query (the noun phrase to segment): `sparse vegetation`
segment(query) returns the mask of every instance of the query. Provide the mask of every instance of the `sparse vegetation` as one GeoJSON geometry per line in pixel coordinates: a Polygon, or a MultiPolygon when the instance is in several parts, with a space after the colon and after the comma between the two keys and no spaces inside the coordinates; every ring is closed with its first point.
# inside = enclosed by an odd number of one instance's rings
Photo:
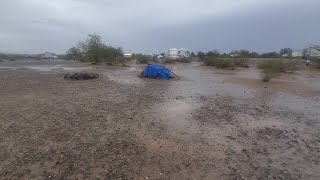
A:
{"type": "Polygon", "coordinates": [[[257,68],[261,70],[260,75],[261,80],[264,82],[269,82],[271,79],[276,77],[279,76],[282,71],[282,64],[280,60],[263,60],[258,64],[257,68]]]}
{"type": "Polygon", "coordinates": [[[242,53],[243,55],[240,56],[239,54],[235,57],[230,58],[230,55],[224,54],[220,54],[220,52],[216,50],[212,51],[210,51],[206,53],[206,56],[203,61],[207,66],[214,66],[221,69],[229,68],[233,69],[235,67],[249,67],[248,62],[248,57],[247,59],[245,54],[244,56],[245,52],[246,54],[250,54],[249,51],[242,50],[240,51],[233,51],[233,53],[242,53]]]}

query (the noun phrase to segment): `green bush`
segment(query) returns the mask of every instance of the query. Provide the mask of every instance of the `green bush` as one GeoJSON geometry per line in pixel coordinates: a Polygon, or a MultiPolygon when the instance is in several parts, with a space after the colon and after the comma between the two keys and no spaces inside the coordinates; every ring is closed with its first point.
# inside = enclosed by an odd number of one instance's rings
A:
{"type": "Polygon", "coordinates": [[[231,59],[227,58],[224,58],[212,56],[208,56],[206,57],[205,57],[203,61],[205,65],[210,66],[215,66],[217,68],[222,69],[229,68],[233,68],[235,66],[231,59]]]}
{"type": "Polygon", "coordinates": [[[267,82],[271,80],[271,79],[276,77],[279,76],[282,71],[282,64],[281,60],[262,60],[257,66],[257,68],[261,70],[260,75],[260,77],[263,82],[267,82]]]}

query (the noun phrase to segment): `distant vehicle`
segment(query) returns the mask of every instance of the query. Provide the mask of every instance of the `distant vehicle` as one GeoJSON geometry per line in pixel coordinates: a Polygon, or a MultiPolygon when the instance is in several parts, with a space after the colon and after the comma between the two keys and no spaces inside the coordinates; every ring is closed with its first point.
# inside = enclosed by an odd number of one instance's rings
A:
{"type": "Polygon", "coordinates": [[[128,53],[124,54],[124,57],[127,58],[131,58],[132,56],[132,54],[128,53]]]}
{"type": "Polygon", "coordinates": [[[179,48],[171,48],[173,49],[169,49],[167,53],[167,57],[170,59],[188,58],[190,57],[190,51],[186,49],[182,48],[178,49],[179,48]]]}
{"type": "Polygon", "coordinates": [[[157,59],[163,59],[165,57],[161,55],[159,55],[158,54],[157,59]]]}
{"type": "Polygon", "coordinates": [[[56,55],[52,53],[47,52],[42,54],[41,53],[41,58],[46,59],[58,59],[58,55],[57,57],[56,55]]]}

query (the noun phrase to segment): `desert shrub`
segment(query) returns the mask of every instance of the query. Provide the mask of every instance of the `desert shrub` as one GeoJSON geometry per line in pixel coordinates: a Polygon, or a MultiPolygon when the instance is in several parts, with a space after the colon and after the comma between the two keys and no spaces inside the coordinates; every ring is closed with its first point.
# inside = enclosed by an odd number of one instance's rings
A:
{"type": "Polygon", "coordinates": [[[231,59],[227,58],[224,58],[212,56],[209,56],[205,57],[203,61],[205,65],[210,66],[215,66],[217,68],[222,69],[229,68],[233,68],[234,66],[234,64],[231,59]]]}
{"type": "Polygon", "coordinates": [[[183,63],[191,63],[192,59],[190,58],[184,58],[172,59],[166,58],[165,61],[166,64],[173,64],[178,62],[183,63]]]}
{"type": "Polygon", "coordinates": [[[319,69],[320,69],[320,60],[315,60],[316,68],[319,69]]]}
{"type": "Polygon", "coordinates": [[[245,58],[244,58],[238,57],[240,58],[234,58],[233,61],[235,66],[238,67],[242,67],[249,68],[249,59],[245,58]]]}
{"type": "Polygon", "coordinates": [[[263,82],[267,82],[271,80],[271,79],[276,77],[279,76],[282,71],[282,65],[281,60],[263,60],[258,64],[257,68],[261,70],[260,73],[260,77],[263,82]]]}
{"type": "Polygon", "coordinates": [[[186,63],[190,63],[191,61],[191,59],[189,58],[180,58],[176,60],[177,62],[186,63]]]}
{"type": "Polygon", "coordinates": [[[208,66],[215,66],[215,62],[217,58],[218,57],[213,57],[207,56],[203,59],[203,63],[208,66]]]}
{"type": "Polygon", "coordinates": [[[231,59],[223,58],[217,58],[215,62],[215,67],[221,69],[229,68],[233,68],[234,66],[234,64],[231,59]]]}
{"type": "Polygon", "coordinates": [[[73,47],[71,48],[66,52],[65,59],[70,60],[72,59],[77,60],[81,57],[81,52],[80,48],[76,47],[73,47]]]}
{"type": "Polygon", "coordinates": [[[4,60],[8,59],[8,55],[3,53],[0,53],[0,60],[4,60]]]}
{"type": "Polygon", "coordinates": [[[267,52],[269,53],[264,53],[258,56],[261,58],[280,58],[281,56],[279,53],[275,52],[267,52]]]}
{"type": "Polygon", "coordinates": [[[41,55],[40,54],[37,54],[29,56],[30,59],[41,60],[41,55]]]}
{"type": "Polygon", "coordinates": [[[282,48],[284,49],[280,49],[280,53],[281,57],[283,55],[288,55],[290,58],[292,56],[293,50],[290,48],[282,48]]]}
{"type": "Polygon", "coordinates": [[[199,59],[204,59],[206,55],[205,54],[204,52],[200,51],[196,53],[198,54],[197,55],[199,59]]]}
{"type": "Polygon", "coordinates": [[[299,64],[300,64],[299,60],[289,59],[285,59],[287,60],[281,60],[281,71],[284,72],[293,72],[298,70],[299,68],[299,64]]]}
{"type": "Polygon", "coordinates": [[[212,50],[214,51],[209,51],[204,55],[206,56],[210,56],[219,57],[220,56],[220,52],[217,50],[212,50]]]}
{"type": "Polygon", "coordinates": [[[148,64],[152,59],[153,58],[147,55],[141,54],[137,54],[136,53],[135,58],[137,61],[136,62],[140,64],[148,64]]]}

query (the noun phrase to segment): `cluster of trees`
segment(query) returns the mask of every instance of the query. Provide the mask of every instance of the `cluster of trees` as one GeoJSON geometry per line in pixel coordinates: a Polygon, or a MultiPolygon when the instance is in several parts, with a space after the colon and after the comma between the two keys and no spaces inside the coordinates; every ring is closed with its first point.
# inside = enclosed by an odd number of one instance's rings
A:
{"type": "Polygon", "coordinates": [[[30,55],[24,54],[16,54],[4,53],[0,53],[0,61],[4,60],[8,60],[12,61],[26,59],[34,59],[39,60],[41,59],[41,55],[39,54],[34,54],[30,55]]]}
{"type": "Polygon", "coordinates": [[[290,48],[282,48],[284,49],[280,49],[280,55],[283,55],[292,56],[293,50],[290,48]]]}
{"type": "Polygon", "coordinates": [[[229,53],[220,53],[219,51],[215,50],[212,51],[204,52],[201,51],[197,52],[197,58],[198,56],[201,60],[202,59],[208,56],[221,57],[225,58],[229,58],[233,56],[235,57],[250,58],[254,58],[259,56],[259,54],[255,52],[251,52],[247,50],[234,50],[229,53]]]}
{"type": "Polygon", "coordinates": [[[284,56],[291,57],[293,52],[294,51],[290,48],[284,48],[279,50],[281,51],[279,52],[272,52],[264,53],[260,54],[256,52],[251,52],[247,50],[234,50],[229,53],[220,53],[219,51],[215,50],[206,52],[200,51],[196,54],[193,52],[191,53],[191,57],[197,57],[201,59],[203,59],[208,56],[228,58],[232,57],[251,58],[278,58],[284,56]]]}
{"type": "Polygon", "coordinates": [[[116,61],[118,57],[123,57],[123,51],[121,48],[117,48],[110,46],[105,45],[102,41],[102,37],[96,34],[89,34],[86,40],[80,42],[75,46],[69,49],[66,53],[66,58],[69,59],[73,59],[83,61],[91,61],[95,63],[95,64],[101,62],[111,62],[116,61]]]}

